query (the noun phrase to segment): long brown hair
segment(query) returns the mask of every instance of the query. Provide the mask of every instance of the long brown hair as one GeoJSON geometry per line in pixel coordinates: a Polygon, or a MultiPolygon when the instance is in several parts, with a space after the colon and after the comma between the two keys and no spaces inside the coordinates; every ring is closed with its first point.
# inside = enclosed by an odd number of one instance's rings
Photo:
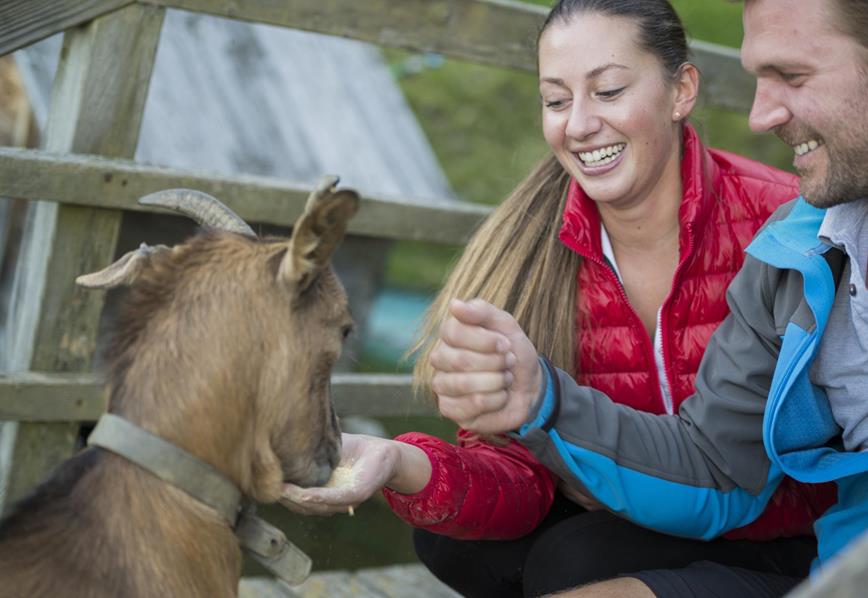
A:
{"type": "Polygon", "coordinates": [[[447,318],[449,302],[454,298],[466,300],[479,297],[512,314],[540,353],[546,355],[554,365],[575,374],[575,306],[577,289],[576,276],[580,258],[557,240],[570,178],[552,154],[539,163],[523,182],[489,216],[471,238],[446,283],[427,312],[416,344],[410,351],[418,353],[414,371],[414,389],[429,395],[432,372],[428,357],[436,341],[439,326],[447,318]]]}

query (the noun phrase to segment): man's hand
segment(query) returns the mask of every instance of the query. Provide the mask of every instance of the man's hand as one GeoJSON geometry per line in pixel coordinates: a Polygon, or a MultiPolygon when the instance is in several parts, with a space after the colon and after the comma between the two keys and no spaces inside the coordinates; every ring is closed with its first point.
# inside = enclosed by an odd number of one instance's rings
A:
{"type": "Polygon", "coordinates": [[[440,412],[463,428],[472,431],[485,434],[500,433],[517,429],[527,420],[541,389],[543,378],[536,350],[515,319],[508,313],[480,299],[475,299],[468,302],[453,300],[449,308],[450,316],[440,327],[440,339],[430,355],[430,362],[435,371],[431,386],[437,395],[440,412]]]}

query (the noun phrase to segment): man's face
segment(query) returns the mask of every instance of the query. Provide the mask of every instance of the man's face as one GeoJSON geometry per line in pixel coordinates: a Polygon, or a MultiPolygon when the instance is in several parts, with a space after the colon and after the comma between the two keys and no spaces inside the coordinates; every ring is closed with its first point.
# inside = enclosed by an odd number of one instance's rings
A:
{"type": "Polygon", "coordinates": [[[868,196],[868,51],[852,37],[840,31],[835,22],[836,0],[800,0],[796,11],[791,0],[750,0],[745,5],[742,62],[746,70],[757,76],[757,90],[750,116],[750,126],[756,132],[772,131],[795,150],[794,166],[801,176],[801,191],[807,202],[819,207],[828,207],[868,196]]]}

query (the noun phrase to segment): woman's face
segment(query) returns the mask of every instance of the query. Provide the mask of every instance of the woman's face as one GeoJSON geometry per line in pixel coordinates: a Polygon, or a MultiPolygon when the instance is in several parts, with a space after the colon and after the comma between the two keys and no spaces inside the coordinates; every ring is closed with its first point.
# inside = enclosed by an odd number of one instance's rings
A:
{"type": "Polygon", "coordinates": [[[667,177],[680,177],[679,163],[680,131],[675,114],[677,88],[666,75],[658,58],[638,46],[639,27],[632,20],[590,13],[572,17],[568,22],[556,21],[542,34],[539,45],[539,67],[543,130],[546,141],[562,165],[577,181],[592,199],[615,207],[635,205],[657,189],[667,177]]]}

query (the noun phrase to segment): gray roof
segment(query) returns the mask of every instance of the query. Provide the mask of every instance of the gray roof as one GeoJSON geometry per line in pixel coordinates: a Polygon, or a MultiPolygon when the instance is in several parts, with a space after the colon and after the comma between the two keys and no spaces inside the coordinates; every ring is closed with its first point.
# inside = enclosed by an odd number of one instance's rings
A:
{"type": "MultiPolygon", "coordinates": [[[[376,46],[351,40],[168,9],[163,28],[135,159],[152,164],[201,171],[272,176],[300,183],[313,183],[326,173],[340,174],[343,183],[371,195],[413,199],[427,203],[455,198],[420,127],[376,46]]],[[[43,127],[47,117],[51,85],[60,47],[59,35],[17,52],[16,56],[38,124],[43,127]]]]}

